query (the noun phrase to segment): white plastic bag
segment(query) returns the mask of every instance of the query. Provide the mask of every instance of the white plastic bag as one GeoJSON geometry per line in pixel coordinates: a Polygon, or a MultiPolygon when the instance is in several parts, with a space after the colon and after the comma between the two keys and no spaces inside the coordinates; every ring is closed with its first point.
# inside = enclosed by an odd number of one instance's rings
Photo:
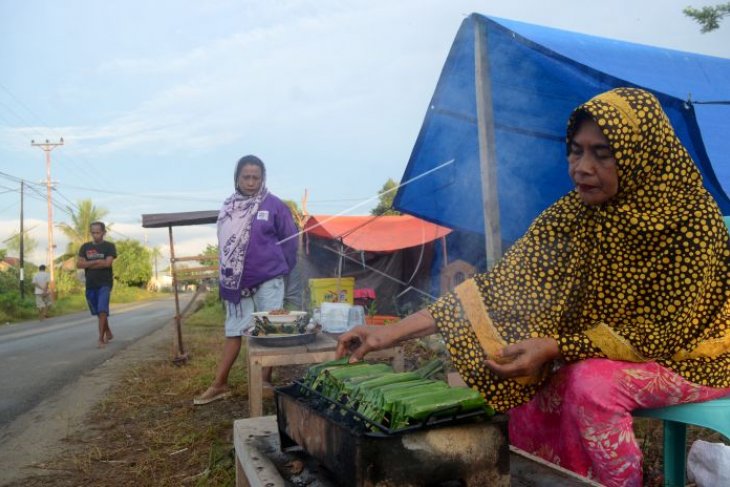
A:
{"type": "Polygon", "coordinates": [[[687,460],[687,472],[688,480],[697,484],[698,487],[707,487],[730,486],[730,447],[722,443],[713,443],[700,440],[696,440],[692,445],[689,452],[687,460]]]}

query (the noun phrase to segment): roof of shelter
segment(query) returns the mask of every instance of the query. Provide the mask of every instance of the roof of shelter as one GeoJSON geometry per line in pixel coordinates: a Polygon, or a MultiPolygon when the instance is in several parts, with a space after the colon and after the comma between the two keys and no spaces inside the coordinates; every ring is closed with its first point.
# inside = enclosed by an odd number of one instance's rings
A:
{"type": "Polygon", "coordinates": [[[309,217],[304,226],[304,233],[332,240],[341,240],[344,245],[356,250],[375,252],[391,252],[424,244],[450,234],[451,229],[408,215],[376,216],[334,216],[314,215],[309,217]]]}
{"type": "Polygon", "coordinates": [[[201,211],[153,214],[142,214],[142,226],[145,228],[155,228],[175,226],[184,226],[204,224],[212,224],[216,223],[219,212],[218,210],[212,210],[208,211],[201,211]]]}

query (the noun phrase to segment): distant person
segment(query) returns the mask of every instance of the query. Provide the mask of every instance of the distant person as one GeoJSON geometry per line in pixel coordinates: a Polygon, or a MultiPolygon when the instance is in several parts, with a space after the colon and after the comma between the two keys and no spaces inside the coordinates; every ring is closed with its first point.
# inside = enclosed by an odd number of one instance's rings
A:
{"type": "MultiPolygon", "coordinates": [[[[254,327],[253,311],[269,311],[283,308],[285,295],[285,278],[295,266],[298,243],[296,226],[289,208],[278,198],[269,192],[265,185],[266,173],[264,163],[257,156],[249,155],[239,159],[234,175],[235,192],[225,200],[218,216],[217,227],[220,266],[219,291],[226,308],[225,333],[226,338],[222,357],[212,384],[202,395],[194,399],[194,405],[202,405],[230,396],[228,381],[229,373],[240,351],[243,336],[250,334],[254,327]]],[[[265,385],[270,392],[271,368],[267,367],[262,371],[265,385]]]]}
{"type": "Polygon", "coordinates": [[[103,348],[113,337],[108,321],[110,297],[113,284],[113,277],[112,264],[117,255],[115,244],[104,240],[106,232],[105,224],[101,222],[94,222],[89,226],[93,241],[85,243],[80,248],[77,261],[77,267],[85,270],[86,286],[86,298],[91,314],[98,317],[98,347],[103,348]]]}
{"type": "Polygon", "coordinates": [[[33,277],[32,282],[34,285],[34,293],[39,315],[39,320],[44,320],[48,315],[48,309],[52,303],[49,286],[50,280],[50,276],[46,269],[46,265],[40,265],[38,271],[33,277]]]}

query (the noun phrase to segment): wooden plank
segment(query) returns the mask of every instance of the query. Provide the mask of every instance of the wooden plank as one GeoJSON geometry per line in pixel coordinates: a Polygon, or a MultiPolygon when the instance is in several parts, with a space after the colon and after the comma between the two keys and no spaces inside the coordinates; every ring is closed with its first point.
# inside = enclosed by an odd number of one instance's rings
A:
{"type": "Polygon", "coordinates": [[[269,437],[277,432],[276,420],[272,420],[273,416],[251,420],[240,420],[234,421],[234,446],[236,454],[236,487],[274,487],[285,486],[284,482],[272,461],[260,451],[255,439],[269,437]]]}
{"type": "Polygon", "coordinates": [[[211,266],[187,267],[181,268],[176,269],[177,275],[181,275],[206,272],[217,271],[219,266],[215,265],[211,266]]]}
{"type": "Polygon", "coordinates": [[[514,446],[510,446],[510,469],[513,481],[512,482],[512,487],[550,485],[558,485],[562,487],[576,487],[580,486],[595,487],[601,487],[601,484],[573,472],[536,456],[528,453],[514,446]]]}
{"type": "MultiPolygon", "coordinates": [[[[206,255],[200,255],[196,256],[178,257],[174,259],[174,263],[188,261],[194,261],[209,260],[212,258],[210,255],[204,256],[206,255]]],[[[216,267],[217,269],[217,264],[216,267]]]]}

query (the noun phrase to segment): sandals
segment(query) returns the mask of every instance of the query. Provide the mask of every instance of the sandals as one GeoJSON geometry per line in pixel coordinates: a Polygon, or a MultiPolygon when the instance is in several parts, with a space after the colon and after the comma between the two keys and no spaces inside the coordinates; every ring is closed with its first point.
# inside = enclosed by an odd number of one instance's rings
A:
{"type": "Polygon", "coordinates": [[[208,404],[215,401],[224,399],[228,398],[232,396],[232,392],[229,390],[225,390],[223,391],[208,397],[205,397],[205,392],[201,397],[194,398],[193,403],[195,405],[203,405],[208,404]]]}

